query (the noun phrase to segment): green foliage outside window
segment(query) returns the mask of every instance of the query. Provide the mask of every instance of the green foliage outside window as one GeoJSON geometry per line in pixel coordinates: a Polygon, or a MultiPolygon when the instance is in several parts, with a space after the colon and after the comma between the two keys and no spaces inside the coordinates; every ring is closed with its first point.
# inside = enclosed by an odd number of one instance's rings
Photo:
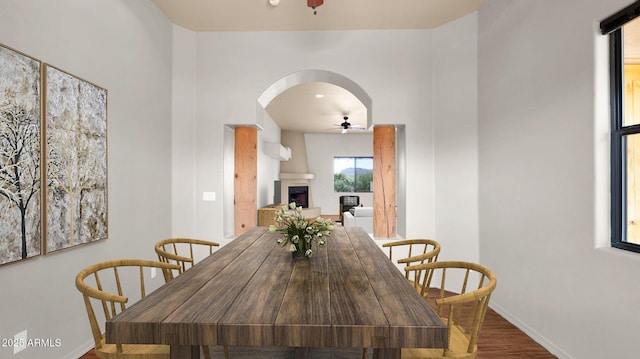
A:
{"type": "Polygon", "coordinates": [[[372,192],[373,170],[373,157],[334,157],[334,188],[335,192],[372,192]]]}
{"type": "Polygon", "coordinates": [[[353,183],[353,179],[342,173],[336,173],[338,174],[334,174],[334,190],[337,192],[352,192],[354,187],[353,183]]]}

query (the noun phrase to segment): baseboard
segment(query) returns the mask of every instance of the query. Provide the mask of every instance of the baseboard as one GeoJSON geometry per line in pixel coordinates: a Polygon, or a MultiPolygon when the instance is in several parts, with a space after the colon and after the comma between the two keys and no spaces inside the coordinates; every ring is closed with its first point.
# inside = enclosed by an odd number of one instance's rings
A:
{"type": "Polygon", "coordinates": [[[492,302],[489,307],[527,335],[554,355],[561,359],[574,359],[571,355],[567,353],[545,337],[514,316],[498,304],[492,302]]]}
{"type": "Polygon", "coordinates": [[[89,340],[82,344],[78,347],[72,352],[68,354],[65,358],[68,359],[76,359],[80,358],[93,348],[95,344],[93,338],[89,339],[89,340]]]}

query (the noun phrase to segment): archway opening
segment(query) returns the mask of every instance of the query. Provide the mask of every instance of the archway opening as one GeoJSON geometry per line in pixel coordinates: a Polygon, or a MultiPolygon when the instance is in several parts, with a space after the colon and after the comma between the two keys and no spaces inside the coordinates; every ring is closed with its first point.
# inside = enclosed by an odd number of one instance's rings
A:
{"type": "MultiPolygon", "coordinates": [[[[311,70],[305,70],[286,75],[268,86],[256,101],[256,127],[259,129],[264,129],[266,119],[271,118],[266,109],[273,100],[280,94],[292,88],[300,85],[314,82],[321,83],[326,83],[341,87],[355,96],[366,108],[366,129],[373,129],[373,122],[372,101],[368,94],[356,83],[350,79],[342,75],[332,72],[324,70],[313,69],[311,70]]],[[[402,175],[399,175],[396,182],[399,188],[403,188],[402,184],[404,181],[402,175]]],[[[231,207],[231,211],[225,211],[225,213],[234,213],[231,207]]],[[[398,214],[404,213],[399,207],[398,214]]],[[[402,194],[399,194],[398,199],[402,199],[402,194]]],[[[400,221],[400,229],[404,227],[400,221]]],[[[398,153],[396,156],[403,154],[398,153]]]]}

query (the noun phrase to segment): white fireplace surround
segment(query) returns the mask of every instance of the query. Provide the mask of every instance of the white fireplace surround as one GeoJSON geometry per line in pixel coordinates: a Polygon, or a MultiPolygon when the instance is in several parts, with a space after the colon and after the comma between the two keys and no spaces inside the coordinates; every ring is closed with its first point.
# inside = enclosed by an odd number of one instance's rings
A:
{"type": "Polygon", "coordinates": [[[311,194],[311,180],[315,178],[315,174],[303,173],[280,173],[281,195],[280,203],[286,203],[288,200],[288,188],[294,186],[309,186],[308,203],[309,208],[313,207],[313,200],[311,194]]]}
{"type": "Polygon", "coordinates": [[[315,174],[305,173],[280,173],[281,195],[280,203],[285,204],[288,200],[288,189],[292,186],[309,186],[308,197],[308,208],[304,208],[302,213],[304,217],[311,218],[320,216],[321,212],[321,207],[313,207],[313,202],[311,186],[311,181],[315,178],[315,174]]]}

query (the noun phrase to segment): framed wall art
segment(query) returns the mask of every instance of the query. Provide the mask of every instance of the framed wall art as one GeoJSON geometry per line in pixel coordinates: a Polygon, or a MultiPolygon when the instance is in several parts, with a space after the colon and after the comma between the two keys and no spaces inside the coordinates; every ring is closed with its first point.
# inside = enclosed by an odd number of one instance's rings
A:
{"type": "Polygon", "coordinates": [[[50,252],[90,242],[106,239],[108,234],[107,201],[107,91],[99,87],[52,66],[45,65],[44,78],[45,98],[45,112],[44,131],[46,138],[46,186],[45,203],[46,251],[50,252]]]}
{"type": "Polygon", "coordinates": [[[41,230],[41,105],[41,71],[42,65],[40,61],[0,44],[0,265],[25,259],[40,255],[42,243],[41,230]]]}

